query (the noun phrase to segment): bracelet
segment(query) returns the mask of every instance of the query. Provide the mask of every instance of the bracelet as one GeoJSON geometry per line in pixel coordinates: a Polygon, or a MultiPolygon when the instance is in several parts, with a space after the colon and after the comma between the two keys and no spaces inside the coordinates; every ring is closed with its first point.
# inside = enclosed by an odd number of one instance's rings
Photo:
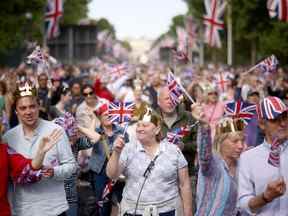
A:
{"type": "Polygon", "coordinates": [[[263,192],[261,196],[262,200],[266,203],[270,203],[272,201],[270,200],[269,200],[265,197],[264,192],[263,192]]]}

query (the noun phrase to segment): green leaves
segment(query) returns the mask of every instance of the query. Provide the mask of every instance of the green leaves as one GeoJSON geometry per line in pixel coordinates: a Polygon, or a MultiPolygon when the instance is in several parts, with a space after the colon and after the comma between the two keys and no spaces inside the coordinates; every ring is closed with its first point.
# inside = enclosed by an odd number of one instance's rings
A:
{"type": "MultiPolygon", "coordinates": [[[[249,64],[258,60],[268,55],[274,54],[279,58],[282,65],[287,63],[288,53],[286,51],[288,47],[288,23],[281,22],[276,19],[270,19],[266,5],[266,0],[228,0],[232,5],[233,34],[234,52],[234,62],[237,64],[249,64]],[[256,52],[256,59],[253,59],[253,52],[256,52]]],[[[205,12],[204,7],[204,0],[184,0],[187,4],[189,12],[188,13],[193,15],[201,24],[201,18],[205,12]]],[[[223,42],[223,50],[218,52],[226,53],[226,36],[221,34],[221,38],[223,42]]],[[[213,53],[211,48],[207,47],[206,52],[208,60],[212,58],[213,53]]],[[[226,23],[227,17],[227,12],[224,19],[226,23]]]]}

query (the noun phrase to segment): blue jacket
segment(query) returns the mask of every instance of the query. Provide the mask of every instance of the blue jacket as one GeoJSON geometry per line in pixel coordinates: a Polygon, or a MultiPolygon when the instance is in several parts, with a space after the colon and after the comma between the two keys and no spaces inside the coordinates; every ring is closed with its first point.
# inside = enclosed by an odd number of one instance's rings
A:
{"type": "MultiPolygon", "coordinates": [[[[96,132],[97,132],[102,135],[103,135],[101,139],[96,143],[93,146],[92,154],[90,159],[89,162],[89,168],[93,171],[97,173],[100,173],[106,163],[105,163],[107,158],[105,152],[103,145],[103,141],[104,143],[105,139],[109,147],[110,152],[112,152],[113,144],[118,135],[119,135],[123,134],[124,130],[123,128],[117,125],[113,124],[112,129],[113,131],[113,135],[109,137],[107,135],[105,138],[104,134],[104,130],[101,126],[98,128],[96,128],[96,132]]],[[[124,137],[126,144],[129,140],[128,135],[126,132],[124,137]]]]}

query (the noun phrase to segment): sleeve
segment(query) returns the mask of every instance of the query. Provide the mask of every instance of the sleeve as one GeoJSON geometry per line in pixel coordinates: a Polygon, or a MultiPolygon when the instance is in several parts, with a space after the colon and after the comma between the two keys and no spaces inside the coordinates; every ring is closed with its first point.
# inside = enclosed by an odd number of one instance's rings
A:
{"type": "Polygon", "coordinates": [[[200,125],[197,138],[198,149],[199,155],[198,157],[199,159],[200,170],[204,176],[207,176],[212,174],[212,165],[213,161],[212,146],[211,134],[211,130],[210,128],[206,128],[200,125]]]}
{"type": "Polygon", "coordinates": [[[78,151],[83,150],[93,147],[93,145],[91,141],[86,137],[81,137],[77,140],[76,145],[77,143],[77,149],[80,150],[78,151]]]}
{"type": "Polygon", "coordinates": [[[14,183],[19,184],[27,184],[36,182],[40,180],[41,180],[41,170],[35,170],[33,169],[31,164],[32,160],[24,157],[13,150],[12,148],[8,147],[7,149],[8,159],[9,173],[12,178],[14,183]]]}
{"type": "Polygon", "coordinates": [[[120,156],[119,162],[119,166],[122,174],[127,175],[127,172],[126,172],[129,162],[128,163],[129,154],[131,151],[131,145],[134,145],[131,143],[126,143],[126,144],[120,156]]]}
{"type": "Polygon", "coordinates": [[[80,105],[77,110],[76,113],[76,120],[79,125],[83,127],[89,127],[90,123],[91,123],[92,117],[91,117],[86,113],[88,112],[85,112],[84,108],[80,105]]]}
{"type": "Polygon", "coordinates": [[[239,165],[238,193],[238,203],[237,205],[243,210],[251,215],[253,215],[253,214],[250,209],[248,204],[250,199],[256,196],[256,194],[254,188],[253,183],[251,179],[251,175],[249,171],[249,164],[246,164],[246,162],[250,163],[248,162],[252,160],[246,160],[243,154],[240,158],[239,165]]]}
{"type": "Polygon", "coordinates": [[[75,159],[72,153],[71,146],[70,146],[68,138],[63,129],[61,127],[61,129],[63,132],[62,138],[60,140],[57,144],[57,150],[59,165],[54,167],[54,174],[53,178],[57,180],[63,180],[66,178],[70,177],[76,170],[76,168],[77,168],[75,159]]]}
{"type": "Polygon", "coordinates": [[[179,170],[183,168],[188,166],[188,163],[183,154],[179,148],[176,148],[178,158],[178,162],[177,167],[178,165],[177,169],[179,170]]]}

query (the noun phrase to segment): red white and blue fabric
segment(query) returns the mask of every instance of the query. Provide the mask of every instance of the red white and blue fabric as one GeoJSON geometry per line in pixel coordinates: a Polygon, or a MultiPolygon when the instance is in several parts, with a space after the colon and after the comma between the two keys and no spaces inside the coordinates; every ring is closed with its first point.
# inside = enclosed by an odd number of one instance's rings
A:
{"type": "Polygon", "coordinates": [[[58,35],[59,37],[59,21],[63,14],[63,1],[61,0],[47,0],[47,3],[45,13],[46,31],[46,38],[49,39],[56,38],[58,35]]]}
{"type": "Polygon", "coordinates": [[[131,119],[133,115],[134,107],[135,109],[135,104],[132,102],[116,102],[112,103],[109,103],[108,113],[109,117],[109,118],[112,122],[117,123],[129,122],[131,119]]]}
{"type": "Polygon", "coordinates": [[[116,181],[110,180],[106,183],[106,184],[104,189],[102,193],[101,200],[98,201],[98,206],[103,207],[103,205],[104,203],[109,201],[108,195],[111,194],[114,184],[115,186],[116,181]]]}
{"type": "Polygon", "coordinates": [[[280,142],[276,139],[275,138],[271,145],[270,151],[268,159],[268,163],[273,166],[276,167],[280,167],[280,150],[281,152],[280,142]]]}
{"type": "Polygon", "coordinates": [[[221,72],[215,75],[215,84],[220,92],[222,93],[227,91],[227,89],[229,81],[228,75],[227,73],[223,73],[221,72]]]}
{"type": "Polygon", "coordinates": [[[257,65],[257,69],[258,69],[263,73],[272,73],[276,71],[277,67],[277,66],[279,63],[276,57],[274,56],[276,55],[271,55],[271,56],[265,59],[259,63],[257,65]]]}
{"type": "Polygon", "coordinates": [[[248,124],[251,119],[256,115],[256,106],[257,105],[253,104],[239,100],[237,101],[230,102],[225,105],[225,115],[234,118],[239,118],[241,119],[246,123],[244,124],[248,124]]]}
{"type": "Polygon", "coordinates": [[[186,54],[187,50],[187,43],[188,37],[187,33],[185,29],[181,27],[177,27],[176,30],[178,42],[178,45],[177,50],[180,51],[185,52],[186,54]]]}
{"type": "Polygon", "coordinates": [[[268,120],[275,119],[284,112],[287,111],[287,107],[281,99],[277,97],[270,96],[265,98],[264,98],[257,107],[257,112],[259,120],[260,119],[264,119],[268,120]]]}
{"type": "Polygon", "coordinates": [[[269,12],[269,16],[272,18],[278,17],[277,18],[282,21],[288,22],[288,0],[268,0],[267,3],[267,8],[269,12]]]}
{"type": "MultiPolygon", "coordinates": [[[[25,161],[26,165],[23,168],[20,175],[20,172],[18,176],[18,177],[13,180],[18,184],[24,184],[33,183],[39,181],[42,177],[42,170],[34,170],[31,165],[31,162],[27,163],[25,161]]],[[[15,159],[13,160],[18,160],[19,164],[16,165],[18,166],[22,164],[20,163],[26,160],[27,161],[29,160],[25,159],[24,159],[22,155],[18,154],[15,150],[8,146],[7,148],[7,152],[9,156],[10,157],[15,159]]]]}
{"type": "Polygon", "coordinates": [[[72,114],[68,112],[65,112],[64,115],[59,117],[54,120],[54,123],[59,125],[60,126],[64,129],[66,133],[69,138],[76,137],[78,136],[78,130],[76,120],[72,114]]]}
{"type": "Polygon", "coordinates": [[[169,94],[171,101],[174,106],[177,106],[180,102],[181,101],[180,98],[183,94],[182,90],[180,86],[176,80],[174,76],[170,71],[167,76],[167,85],[169,89],[169,94]]]}
{"type": "Polygon", "coordinates": [[[41,65],[47,65],[47,62],[45,58],[44,54],[41,48],[39,47],[41,46],[36,46],[36,47],[33,51],[28,57],[27,55],[26,61],[28,64],[41,65]]]}
{"type": "Polygon", "coordinates": [[[181,128],[177,128],[170,132],[167,132],[167,141],[170,143],[178,145],[182,140],[182,138],[188,135],[190,131],[188,127],[179,127],[181,128]]]}
{"type": "Polygon", "coordinates": [[[128,64],[126,63],[121,63],[123,64],[119,64],[110,66],[109,73],[112,78],[116,78],[115,79],[120,77],[128,73],[128,64]]]}
{"type": "Polygon", "coordinates": [[[205,0],[204,3],[205,3],[206,15],[204,15],[203,20],[204,18],[205,32],[205,43],[212,47],[216,47],[221,48],[222,44],[221,43],[219,31],[224,29],[224,24],[222,20],[221,19],[224,13],[226,5],[226,1],[214,0],[205,0]]]}
{"type": "Polygon", "coordinates": [[[172,53],[175,61],[182,62],[185,64],[188,63],[189,59],[187,53],[182,51],[177,50],[176,48],[172,48],[172,53]]]}
{"type": "Polygon", "coordinates": [[[197,27],[196,23],[193,18],[192,16],[187,16],[186,19],[186,29],[188,37],[188,46],[191,50],[193,48],[196,40],[197,34],[197,27]]]}

